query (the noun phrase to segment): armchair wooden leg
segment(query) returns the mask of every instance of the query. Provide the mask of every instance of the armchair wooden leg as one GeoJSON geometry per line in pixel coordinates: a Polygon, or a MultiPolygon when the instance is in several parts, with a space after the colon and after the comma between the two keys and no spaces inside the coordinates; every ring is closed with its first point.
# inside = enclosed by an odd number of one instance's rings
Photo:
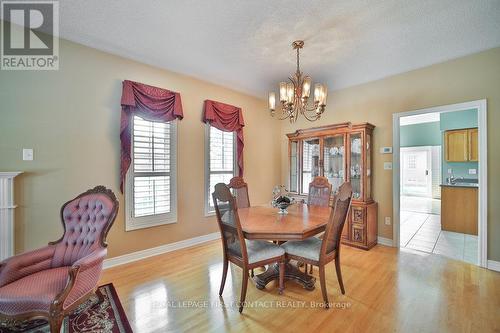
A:
{"type": "Polygon", "coordinates": [[[285,264],[286,262],[284,260],[279,263],[279,293],[280,295],[283,294],[284,288],[284,282],[285,268],[285,264]]]}
{"type": "Polygon", "coordinates": [[[342,277],[340,263],[339,257],[338,256],[335,260],[336,273],[337,275],[338,280],[342,294],[345,294],[345,291],[342,277]]]}
{"type": "Polygon", "coordinates": [[[328,295],[327,294],[325,276],[325,266],[320,264],[319,267],[319,273],[321,288],[323,297],[325,304],[325,308],[328,309],[329,307],[328,295]]]}
{"type": "Polygon", "coordinates": [[[310,265],[309,275],[310,273],[312,276],[313,272],[313,265],[310,265]]]}
{"type": "Polygon", "coordinates": [[[50,331],[52,333],[60,333],[64,317],[60,315],[55,315],[57,316],[52,317],[49,319],[50,331]]]}
{"type": "Polygon", "coordinates": [[[224,288],[227,275],[228,267],[228,260],[226,259],[224,259],[223,270],[222,278],[219,292],[219,296],[223,296],[222,295],[224,288]]]}
{"type": "Polygon", "coordinates": [[[251,276],[253,279],[254,275],[254,269],[251,269],[251,276]]]}
{"type": "Polygon", "coordinates": [[[242,313],[244,304],[245,302],[247,288],[248,282],[248,269],[245,267],[243,270],[241,295],[240,301],[239,312],[242,313]]]}

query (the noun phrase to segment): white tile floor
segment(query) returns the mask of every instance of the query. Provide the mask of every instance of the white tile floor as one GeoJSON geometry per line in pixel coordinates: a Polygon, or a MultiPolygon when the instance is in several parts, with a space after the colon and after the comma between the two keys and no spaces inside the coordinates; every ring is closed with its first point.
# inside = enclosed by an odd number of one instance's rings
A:
{"type": "Polygon", "coordinates": [[[404,210],[400,212],[400,247],[431,253],[439,254],[447,257],[472,263],[477,265],[478,236],[445,231],[441,231],[440,215],[404,210]]]}

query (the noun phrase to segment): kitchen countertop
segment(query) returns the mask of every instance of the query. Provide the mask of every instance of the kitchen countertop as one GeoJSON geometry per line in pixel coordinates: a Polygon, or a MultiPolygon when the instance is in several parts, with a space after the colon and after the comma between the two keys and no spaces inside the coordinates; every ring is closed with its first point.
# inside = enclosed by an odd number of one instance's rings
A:
{"type": "Polygon", "coordinates": [[[440,186],[445,187],[453,187],[470,188],[478,188],[478,184],[476,183],[462,183],[458,182],[460,183],[451,184],[445,183],[440,185],[440,186]]]}

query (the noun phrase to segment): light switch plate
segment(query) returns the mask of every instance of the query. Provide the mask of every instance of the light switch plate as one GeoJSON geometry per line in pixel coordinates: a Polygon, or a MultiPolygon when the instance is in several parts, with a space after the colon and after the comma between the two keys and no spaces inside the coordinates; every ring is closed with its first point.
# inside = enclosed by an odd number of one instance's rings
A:
{"type": "Polygon", "coordinates": [[[468,174],[471,175],[476,175],[477,173],[477,169],[468,169],[468,174]]]}
{"type": "Polygon", "coordinates": [[[447,168],[447,173],[450,174],[452,174],[452,170],[450,167],[448,170],[447,168]]]}
{"type": "Polygon", "coordinates": [[[380,149],[380,153],[383,154],[392,154],[393,152],[393,151],[392,147],[381,147],[380,149]]]}
{"type": "Polygon", "coordinates": [[[392,170],[392,162],[384,162],[384,170],[392,170]]]}
{"type": "Polygon", "coordinates": [[[23,160],[26,161],[32,161],[33,159],[33,149],[29,149],[23,148],[23,160]]]}

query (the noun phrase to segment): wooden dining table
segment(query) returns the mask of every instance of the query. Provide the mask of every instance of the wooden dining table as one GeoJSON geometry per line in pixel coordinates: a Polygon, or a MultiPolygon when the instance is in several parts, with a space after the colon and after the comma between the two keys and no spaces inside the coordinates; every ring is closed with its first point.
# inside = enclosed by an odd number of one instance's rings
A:
{"type": "MultiPolygon", "coordinates": [[[[303,203],[296,203],[288,207],[288,214],[279,214],[278,209],[270,206],[254,206],[247,208],[238,209],[238,213],[243,233],[246,239],[253,240],[263,240],[283,242],[293,240],[302,240],[311,237],[324,231],[331,211],[331,207],[313,206],[309,206],[303,203]]],[[[301,284],[306,290],[313,290],[316,279],[312,276],[299,270],[297,265],[287,262],[285,272],[285,279],[289,280],[293,280],[301,284]]],[[[269,282],[275,280],[279,277],[279,269],[278,264],[268,266],[265,272],[255,276],[254,280],[258,289],[264,289],[269,282]]]]}

